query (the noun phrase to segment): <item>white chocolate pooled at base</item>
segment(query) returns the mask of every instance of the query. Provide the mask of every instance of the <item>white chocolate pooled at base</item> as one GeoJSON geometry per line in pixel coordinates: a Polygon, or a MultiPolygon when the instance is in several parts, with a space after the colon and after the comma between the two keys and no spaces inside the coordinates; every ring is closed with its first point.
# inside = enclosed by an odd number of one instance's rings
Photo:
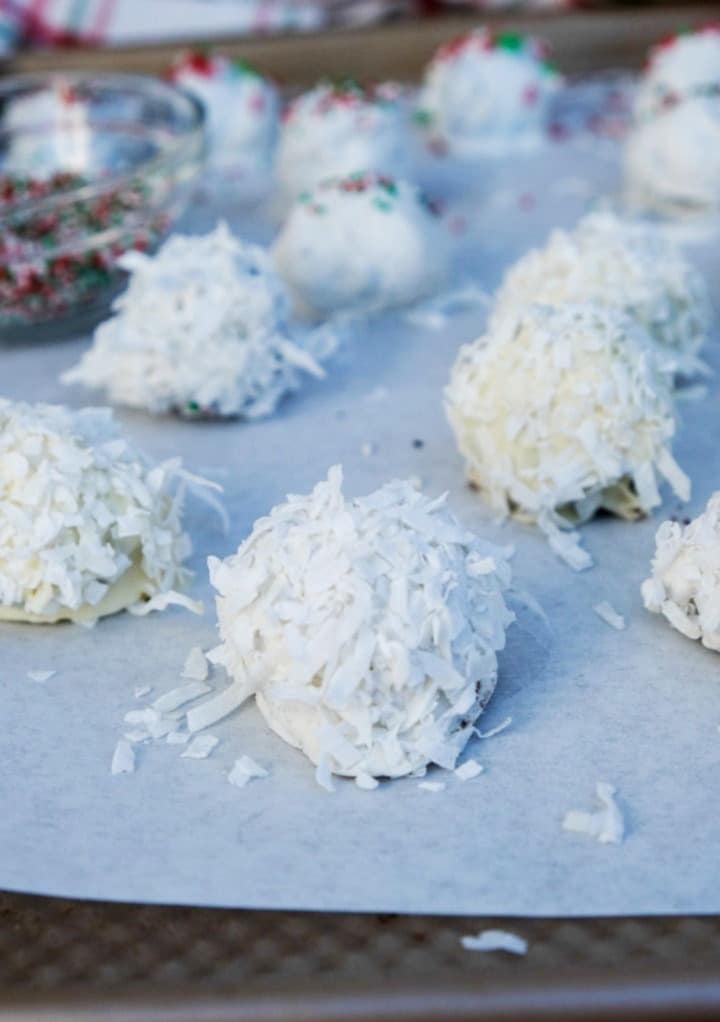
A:
{"type": "Polygon", "coordinates": [[[677,246],[663,237],[658,230],[639,224],[629,224],[608,213],[595,213],[584,217],[571,232],[556,228],[542,248],[529,251],[508,271],[497,294],[492,322],[532,303],[555,305],[570,303],[595,302],[617,308],[639,321],[657,345],[658,356],[667,371],[691,374],[703,366],[696,357],[706,339],[711,317],[709,296],[703,279],[677,246]]]}
{"type": "Polygon", "coordinates": [[[440,289],[448,272],[449,242],[445,225],[416,185],[380,174],[360,173],[344,178],[327,180],[295,202],[272,248],[272,261],[292,292],[298,314],[313,319],[339,312],[367,313],[407,305],[440,289]]]}
{"type": "Polygon", "coordinates": [[[399,87],[389,82],[366,90],[352,82],[341,84],[321,83],[291,102],[284,114],[276,163],[276,176],[279,210],[284,209],[302,193],[313,188],[323,180],[363,171],[400,175],[408,170],[407,145],[408,139],[406,106],[399,87]]]}
{"type": "Polygon", "coordinates": [[[0,619],[50,623],[61,620],[88,621],[138,604],[142,597],[186,600],[173,592],[190,577],[183,564],[191,545],[181,526],[184,481],[177,460],[153,466],[123,438],[108,409],[90,409],[74,412],[59,406],[22,404],[0,399],[0,619]]]}
{"type": "Polygon", "coordinates": [[[427,69],[416,112],[416,119],[432,145],[442,147],[452,156],[467,158],[500,155],[531,150],[542,144],[546,134],[550,100],[561,84],[561,76],[547,63],[544,45],[537,40],[510,32],[496,34],[484,27],[458,37],[440,48],[427,69]]]}
{"type": "Polygon", "coordinates": [[[642,594],[645,607],[651,612],[662,614],[672,626],[690,639],[698,640],[708,649],[720,652],[720,492],[716,492],[709,500],[706,509],[696,518],[684,526],[675,521],[665,521],[656,534],[656,551],[652,563],[652,575],[642,584],[642,594]]]}
{"type": "Polygon", "coordinates": [[[601,507],[627,518],[637,518],[659,504],[658,477],[665,477],[681,499],[689,498],[690,482],[673,459],[669,446],[675,431],[675,414],[668,378],[658,370],[647,333],[616,309],[591,304],[574,306],[527,306],[516,318],[506,317],[485,337],[460,349],[445,395],[447,414],[467,466],[467,475],[494,508],[538,523],[547,534],[555,551],[577,569],[591,566],[590,558],[558,531],[575,522],[588,521],[601,507]]]}
{"type": "Polygon", "coordinates": [[[304,371],[320,378],[325,374],[319,363],[333,352],[337,339],[332,331],[290,328],[290,296],[263,249],[237,240],[223,223],[204,237],[173,235],[153,257],[138,253],[126,254],[120,262],[131,274],[127,291],[114,302],[115,315],[97,328],[93,347],[62,377],[63,381],[103,389],[111,402],[161,413],[175,411],[186,416],[257,418],[271,413],[283,396],[297,389],[304,371]]]}
{"type": "Polygon", "coordinates": [[[504,647],[506,629],[514,618],[502,598],[511,576],[506,552],[466,532],[445,509],[445,498],[431,499],[404,482],[392,482],[366,497],[348,500],[342,494],[342,470],[338,466],[307,496],[291,496],[258,523],[236,554],[223,561],[209,559],[211,582],[218,591],[217,607],[221,644],[209,657],[224,666],[247,696],[254,695],[270,727],[316,763],[319,781],[328,787],[331,775],[401,777],[431,762],[451,769],[472,732],[472,725],[493,693],[497,677],[497,652],[504,647]]]}

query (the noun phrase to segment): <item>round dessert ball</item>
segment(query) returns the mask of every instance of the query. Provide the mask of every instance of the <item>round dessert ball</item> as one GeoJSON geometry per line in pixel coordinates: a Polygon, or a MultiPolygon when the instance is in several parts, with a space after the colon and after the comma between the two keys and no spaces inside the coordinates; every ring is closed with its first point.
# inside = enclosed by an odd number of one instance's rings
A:
{"type": "Polygon", "coordinates": [[[169,70],[169,75],[173,81],[199,99],[206,111],[211,167],[246,175],[269,175],[279,132],[279,97],[274,86],[243,61],[230,59],[221,55],[190,51],[179,55],[169,70]]]}
{"type": "Polygon", "coordinates": [[[705,95],[717,95],[720,90],[720,21],[703,26],[695,31],[669,35],[652,48],[636,94],[635,111],[638,118],[648,117],[662,110],[670,108],[687,99],[705,95]]]}
{"type": "Polygon", "coordinates": [[[529,250],[507,273],[497,295],[493,319],[515,314],[519,308],[534,303],[553,305],[593,302],[618,308],[642,324],[655,342],[661,365],[669,371],[690,375],[702,366],[697,357],[706,339],[711,317],[709,298],[703,278],[677,247],[652,228],[624,223],[611,214],[591,214],[580,221],[573,231],[555,230],[541,249],[529,250]]]}
{"type": "Polygon", "coordinates": [[[266,251],[240,241],[221,223],[213,232],[201,237],[173,235],[154,256],[133,252],[122,257],[119,264],[130,273],[128,289],[115,301],[115,315],[96,329],[93,345],[74,368],[62,375],[63,381],[102,389],[110,402],[160,413],[172,411],[191,418],[255,418],[272,413],[281,398],[299,386],[302,372],[324,376],[318,359],[329,356],[336,340],[329,330],[290,330],[288,291],[271,266],[266,251]]]}
{"type": "Polygon", "coordinates": [[[716,208],[720,205],[720,93],[710,96],[696,96],[669,107],[639,122],[629,135],[626,145],[624,161],[626,190],[631,203],[671,213],[695,212],[716,208]]]}
{"type": "Polygon", "coordinates": [[[248,695],[253,694],[269,726],[318,766],[318,779],[333,773],[348,776],[399,777],[431,763],[451,769],[472,732],[472,726],[492,695],[497,679],[497,654],[505,645],[505,632],[513,618],[502,597],[512,578],[506,552],[470,534],[446,511],[444,498],[430,499],[405,482],[394,481],[366,497],[346,500],[342,491],[342,470],[336,466],[309,496],[291,496],[257,524],[233,557],[209,562],[211,582],[218,591],[217,612],[222,644],[213,654],[248,695]]]}
{"type": "Polygon", "coordinates": [[[561,77],[547,61],[547,51],[540,41],[513,33],[495,33],[485,27],[458,37],[438,50],[426,71],[415,117],[432,145],[441,147],[451,155],[466,158],[490,156],[536,148],[545,137],[550,101],[560,87],[561,77]]]}
{"type": "Polygon", "coordinates": [[[640,516],[659,504],[658,477],[665,477],[683,500],[689,498],[689,482],[674,461],[669,446],[675,430],[675,414],[667,377],[658,369],[647,335],[635,321],[607,306],[590,304],[573,306],[528,306],[514,318],[506,317],[488,335],[460,349],[446,393],[447,414],[466,462],[468,476],[494,508],[537,522],[557,540],[556,528],[589,519],[600,507],[629,519],[640,516]]]}
{"type": "Polygon", "coordinates": [[[339,84],[321,83],[289,104],[284,114],[276,166],[276,176],[279,193],[280,206],[286,206],[302,193],[312,188],[324,179],[365,171],[402,174],[407,166],[406,108],[399,88],[389,83],[364,90],[354,82],[339,84]]]}
{"type": "Polygon", "coordinates": [[[328,180],[298,198],[271,250],[275,265],[291,291],[299,314],[313,319],[340,311],[370,312],[409,304],[439,289],[446,278],[448,257],[448,235],[437,211],[415,185],[380,174],[358,173],[348,177],[328,180]]]}
{"type": "Polygon", "coordinates": [[[716,492],[711,497],[704,512],[685,526],[675,521],[665,521],[656,534],[656,552],[652,562],[652,575],[642,584],[642,595],[645,607],[651,612],[662,614],[673,627],[689,638],[700,641],[706,648],[720,652],[720,492],[716,492]]]}
{"type": "MultiPolygon", "coordinates": [[[[87,622],[129,607],[140,612],[152,608],[152,597],[178,597],[172,591],[186,582],[190,574],[181,565],[190,552],[190,541],[181,528],[184,480],[177,461],[153,465],[124,438],[109,410],[92,408],[75,411],[60,406],[23,404],[0,399],[0,619],[50,624],[62,620],[87,622]]],[[[173,602],[189,602],[182,596],[173,602]]]]}

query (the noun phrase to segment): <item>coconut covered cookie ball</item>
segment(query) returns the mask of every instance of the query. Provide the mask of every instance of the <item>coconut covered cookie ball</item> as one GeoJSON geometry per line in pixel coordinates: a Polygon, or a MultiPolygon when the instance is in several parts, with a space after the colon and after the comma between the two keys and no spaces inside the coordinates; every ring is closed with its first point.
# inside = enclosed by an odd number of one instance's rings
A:
{"type": "Polygon", "coordinates": [[[447,273],[448,237],[442,221],[421,191],[412,184],[383,175],[363,173],[324,182],[313,190],[300,196],[294,205],[272,249],[274,264],[292,291],[297,309],[303,315],[313,318],[340,311],[369,312],[409,304],[441,288],[447,273]]]}
{"type": "Polygon", "coordinates": [[[277,158],[276,173],[280,204],[286,206],[300,194],[328,178],[364,171],[373,171],[394,174],[403,173],[407,164],[407,138],[405,105],[399,88],[389,83],[364,90],[353,82],[339,84],[322,83],[293,101],[288,107],[284,116],[277,158]]]}
{"type": "Polygon", "coordinates": [[[229,59],[221,55],[191,51],[179,55],[169,70],[171,80],[198,98],[206,110],[211,165],[229,172],[233,171],[246,175],[270,175],[279,128],[279,99],[274,86],[242,61],[229,59]]]}
{"type": "Polygon", "coordinates": [[[529,251],[507,273],[496,299],[494,321],[532,303],[550,304],[594,302],[618,308],[637,320],[646,328],[656,345],[661,364],[670,371],[691,374],[703,366],[697,356],[706,338],[710,320],[710,304],[703,278],[677,247],[651,228],[625,224],[611,214],[594,214],[584,217],[573,231],[555,230],[543,248],[529,251]]]}
{"type": "Polygon", "coordinates": [[[497,676],[497,654],[504,646],[506,629],[514,618],[502,598],[512,576],[504,552],[465,531],[445,509],[445,498],[430,499],[404,482],[392,482],[366,497],[349,500],[342,493],[342,470],[336,466],[309,496],[292,496],[257,523],[234,557],[210,561],[211,581],[218,591],[217,610],[222,645],[211,655],[226,668],[246,695],[253,694],[269,726],[318,765],[318,779],[328,784],[330,773],[356,777],[361,785],[374,777],[399,777],[431,763],[451,769],[472,732],[472,725],[494,692],[497,676]]]}
{"type": "Polygon", "coordinates": [[[704,512],[685,526],[673,521],[665,521],[656,534],[656,552],[652,562],[652,576],[642,584],[642,595],[645,606],[650,612],[662,614],[673,627],[689,638],[700,641],[706,648],[720,652],[720,491],[711,497],[704,512]]]}
{"type": "Polygon", "coordinates": [[[628,197],[632,203],[670,213],[702,211],[720,206],[720,93],[712,96],[696,96],[669,107],[638,123],[628,137],[625,152],[625,180],[628,197]]]}
{"type": "Polygon", "coordinates": [[[487,336],[461,349],[446,392],[447,413],[466,463],[468,476],[494,508],[538,523],[547,534],[555,551],[576,569],[587,567],[592,563],[573,537],[557,531],[590,518],[601,508],[632,520],[659,505],[658,477],[665,477],[682,500],[689,497],[689,482],[672,457],[670,445],[675,429],[675,415],[668,380],[658,369],[645,332],[616,309],[595,305],[552,307],[531,305],[514,319],[506,318],[487,336]]]}
{"type": "Polygon", "coordinates": [[[720,94],[720,22],[714,22],[695,30],[669,35],[652,48],[638,88],[635,104],[637,118],[647,117],[674,106],[685,100],[700,96],[711,96],[720,94]]]}
{"type": "Polygon", "coordinates": [[[544,140],[550,101],[560,87],[561,77],[547,61],[547,51],[540,41],[509,32],[498,33],[482,28],[463,35],[440,48],[427,69],[415,116],[432,144],[447,150],[450,155],[468,158],[534,149],[544,140]]]}
{"type": "Polygon", "coordinates": [[[190,577],[182,565],[190,550],[190,541],[181,528],[184,479],[177,461],[153,465],[126,441],[107,409],[70,410],[60,406],[22,404],[0,399],[0,620],[52,623],[62,620],[88,622],[126,608],[143,613],[176,601],[194,609],[193,603],[173,591],[190,577]]]}
{"type": "Polygon", "coordinates": [[[325,375],[317,359],[330,355],[336,341],[331,331],[290,331],[288,293],[261,248],[238,241],[222,223],[211,233],[202,237],[172,236],[154,257],[138,253],[125,254],[119,263],[132,274],[126,292],[115,302],[115,315],[96,330],[93,346],[62,381],[102,389],[112,403],[146,409],[156,413],[173,411],[189,417],[257,417],[270,414],[283,396],[299,387],[301,374],[325,375]]]}

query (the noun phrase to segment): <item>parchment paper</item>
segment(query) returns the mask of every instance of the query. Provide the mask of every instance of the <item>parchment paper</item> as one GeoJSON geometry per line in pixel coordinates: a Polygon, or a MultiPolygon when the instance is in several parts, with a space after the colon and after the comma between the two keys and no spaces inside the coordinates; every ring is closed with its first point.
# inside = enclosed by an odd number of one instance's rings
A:
{"type": "MultiPolygon", "coordinates": [[[[311,381],[268,422],[208,425],[119,412],[130,434],[157,459],[181,453],[187,466],[224,484],[232,529],[224,536],[211,513],[191,501],[186,522],[195,542],[193,595],[207,600],[204,619],[174,609],[141,620],[121,614],[88,631],[78,627],[0,626],[0,887],[76,897],[230,906],[470,914],[622,914],[720,911],[718,781],[720,766],[720,660],[643,610],[638,588],[648,569],[656,527],[669,513],[696,514],[720,482],[719,382],[711,380],[705,401],[685,403],[676,454],[695,484],[692,503],[683,510],[671,499],[653,519],[634,525],[601,518],[583,530],[597,567],[579,576],[557,561],[538,532],[515,524],[494,525],[477,495],[464,486],[463,469],[443,413],[440,394],[459,344],[479,334],[486,312],[478,306],[434,332],[411,325],[400,315],[381,318],[346,343],[322,382],[311,381]],[[450,505],[468,526],[514,546],[516,584],[540,601],[550,625],[522,607],[503,656],[498,690],[480,724],[486,730],[511,715],[510,728],[468,748],[486,772],[466,784],[439,771],[429,778],[447,781],[443,793],[423,792],[414,778],[385,784],[368,793],[340,780],[333,795],[317,787],[310,762],[269,732],[251,704],[210,730],[222,740],[208,760],[180,759],[181,745],[140,747],[136,773],[111,777],[110,760],[137,686],[153,685],[152,698],[177,685],[188,648],[215,644],[214,617],[204,558],[233,551],[259,516],[290,492],[305,492],[336,462],[344,463],[348,493],[365,493],[393,476],[419,475],[428,492],[450,491],[450,505]],[[606,846],[560,829],[569,808],[592,809],[598,779],[616,784],[628,831],[622,846],[606,846]],[[246,753],[271,772],[240,791],[226,782],[229,768],[246,753]],[[591,609],[604,598],[627,617],[627,631],[612,631],[591,609]],[[27,671],[56,670],[44,685],[27,679],[27,671]]],[[[524,160],[437,178],[464,223],[456,269],[493,289],[505,265],[556,223],[571,224],[594,198],[617,188],[617,148],[590,137],[524,160]]],[[[77,359],[85,341],[0,349],[0,392],[18,399],[89,403],[88,394],[60,386],[57,375],[77,359]]],[[[270,225],[227,202],[222,211],[207,201],[193,211],[192,228],[207,229],[223,211],[235,228],[254,238],[270,237],[270,225]]],[[[720,266],[716,235],[687,249],[716,283],[720,266]]],[[[714,335],[707,358],[720,369],[720,347],[714,335]]]]}

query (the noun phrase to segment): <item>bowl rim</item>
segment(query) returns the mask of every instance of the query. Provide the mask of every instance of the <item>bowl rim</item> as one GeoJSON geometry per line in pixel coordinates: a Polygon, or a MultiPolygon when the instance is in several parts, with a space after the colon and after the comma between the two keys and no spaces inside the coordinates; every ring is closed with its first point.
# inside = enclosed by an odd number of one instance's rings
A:
{"type": "Polygon", "coordinates": [[[185,104],[189,115],[189,124],[161,151],[142,161],[132,168],[89,180],[81,185],[38,198],[30,197],[9,205],[0,212],[0,228],[22,219],[26,215],[50,212],[68,205],[91,200],[129,185],[140,178],[162,172],[195,146],[199,147],[200,155],[204,155],[207,139],[206,133],[207,117],[204,104],[189,91],[158,76],[127,72],[65,71],[27,72],[0,77],[0,101],[24,86],[48,86],[59,81],[71,85],[92,82],[133,89],[138,92],[164,93],[169,97],[179,99],[185,104]]]}

